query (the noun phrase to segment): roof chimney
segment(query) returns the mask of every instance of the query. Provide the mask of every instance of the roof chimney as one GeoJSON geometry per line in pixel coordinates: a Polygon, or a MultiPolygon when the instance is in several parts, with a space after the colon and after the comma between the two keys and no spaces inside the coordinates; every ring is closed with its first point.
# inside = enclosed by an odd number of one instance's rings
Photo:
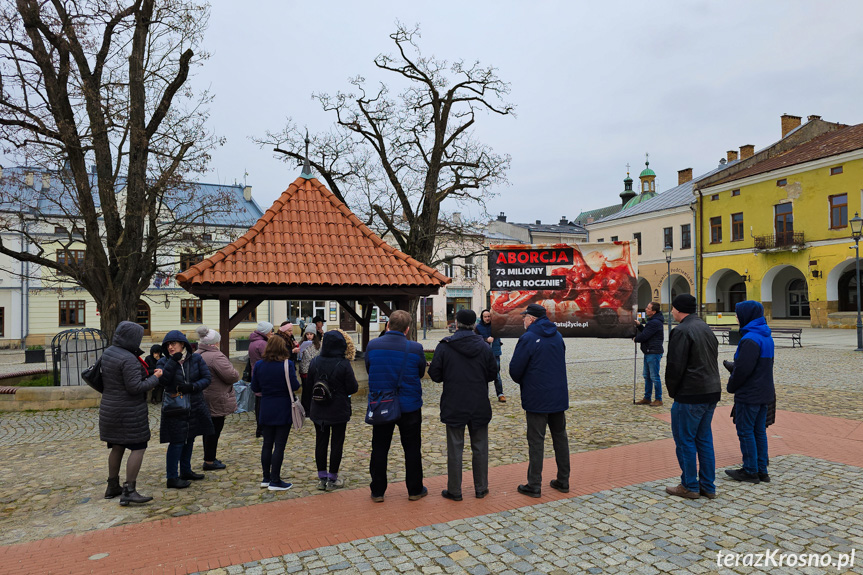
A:
{"type": "Polygon", "coordinates": [[[729,150],[725,153],[727,153],[727,160],[728,162],[737,161],[738,157],[738,152],[735,150],[729,150]]]}
{"type": "Polygon", "coordinates": [[[817,115],[809,115],[807,119],[807,121],[812,122],[810,121],[820,120],[821,118],[821,116],[817,115]]]}
{"type": "Polygon", "coordinates": [[[536,220],[535,223],[537,225],[541,225],[541,220],[536,220]]]}
{"type": "Polygon", "coordinates": [[[678,185],[683,184],[692,180],[693,176],[693,172],[692,168],[686,168],[678,171],[678,185]]]}
{"type": "Polygon", "coordinates": [[[566,216],[561,216],[561,221],[560,219],[559,225],[568,225],[568,220],[566,216]]]}
{"type": "Polygon", "coordinates": [[[781,122],[782,138],[784,138],[787,134],[795,129],[801,125],[801,117],[784,114],[781,117],[781,122]]]}
{"type": "Polygon", "coordinates": [[[243,194],[244,200],[249,201],[251,201],[252,195],[252,186],[246,185],[248,186],[244,186],[243,190],[243,194]]]}
{"type": "Polygon", "coordinates": [[[507,218],[504,212],[500,212],[497,218],[497,221],[504,222],[508,221],[507,220],[507,218]]]}
{"type": "Polygon", "coordinates": [[[754,145],[741,145],[740,148],[740,160],[744,160],[754,155],[754,145]]]}

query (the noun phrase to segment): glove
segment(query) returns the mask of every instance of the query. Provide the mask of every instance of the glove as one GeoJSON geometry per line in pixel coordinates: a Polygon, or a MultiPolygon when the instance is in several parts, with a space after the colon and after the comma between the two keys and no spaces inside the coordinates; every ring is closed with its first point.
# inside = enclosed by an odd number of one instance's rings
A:
{"type": "Polygon", "coordinates": [[[188,394],[194,391],[194,387],[191,384],[187,383],[182,383],[184,384],[179,384],[177,387],[178,391],[185,394],[188,394]]]}
{"type": "Polygon", "coordinates": [[[730,372],[732,372],[734,368],[734,361],[724,360],[723,362],[723,366],[730,372]]]}
{"type": "Polygon", "coordinates": [[[171,357],[174,361],[179,363],[183,358],[183,354],[182,352],[178,352],[174,354],[171,357]]]}

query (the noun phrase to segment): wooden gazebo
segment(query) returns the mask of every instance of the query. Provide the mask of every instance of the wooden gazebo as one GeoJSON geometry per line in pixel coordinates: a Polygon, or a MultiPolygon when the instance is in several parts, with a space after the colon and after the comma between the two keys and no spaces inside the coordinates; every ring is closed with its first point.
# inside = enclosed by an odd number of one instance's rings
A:
{"type": "Polygon", "coordinates": [[[200,299],[218,299],[220,303],[219,330],[222,335],[221,351],[229,354],[229,332],[265,300],[334,300],[362,326],[362,348],[367,345],[372,308],[375,304],[388,316],[393,310],[386,302],[394,302],[394,309],[407,309],[410,298],[433,295],[451,279],[390,246],[363,224],[330,190],[305,170],[303,174],[283,193],[247,233],[208,258],[177,275],[178,284],[200,299]],[[231,315],[230,300],[246,300],[246,304],[231,315]],[[360,313],[346,303],[351,299],[362,305],[360,313]]]}

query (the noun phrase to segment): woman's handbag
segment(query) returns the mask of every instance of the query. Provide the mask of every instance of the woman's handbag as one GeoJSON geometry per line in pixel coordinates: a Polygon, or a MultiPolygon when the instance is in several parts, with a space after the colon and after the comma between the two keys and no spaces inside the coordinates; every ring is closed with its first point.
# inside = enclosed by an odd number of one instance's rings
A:
{"type": "Polygon", "coordinates": [[[392,423],[398,421],[401,417],[401,409],[398,396],[398,385],[401,381],[408,357],[409,341],[406,342],[403,362],[396,383],[397,388],[377,391],[370,391],[368,395],[368,408],[366,413],[365,422],[372,425],[392,423]]]}
{"type": "MultiPolygon", "coordinates": [[[[174,393],[169,393],[166,389],[163,394],[162,409],[162,413],[163,417],[175,418],[180,417],[188,417],[191,411],[191,405],[189,395],[183,393],[178,390],[174,393]]],[[[186,373],[181,363],[180,367],[184,376],[184,380],[187,380],[186,373]]]]}
{"type": "Polygon", "coordinates": [[[100,356],[93,365],[82,371],[81,376],[87,384],[89,386],[98,392],[103,393],[104,389],[104,385],[102,377],[101,365],[102,361],[102,356],[100,356]]]}
{"type": "Polygon", "coordinates": [[[301,430],[305,422],[306,414],[304,409],[301,403],[296,401],[291,387],[290,378],[290,373],[289,360],[285,360],[284,365],[285,377],[291,401],[291,412],[293,428],[297,431],[301,430]]]}

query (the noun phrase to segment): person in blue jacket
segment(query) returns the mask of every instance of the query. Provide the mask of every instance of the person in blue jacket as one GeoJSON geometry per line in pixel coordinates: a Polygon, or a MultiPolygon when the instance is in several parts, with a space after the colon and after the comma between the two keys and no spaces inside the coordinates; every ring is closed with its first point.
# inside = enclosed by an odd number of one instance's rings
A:
{"type": "Polygon", "coordinates": [[[635,403],[639,405],[662,406],[662,386],[660,374],[660,362],[664,352],[663,343],[664,339],[663,332],[664,318],[658,302],[649,302],[645,312],[648,321],[645,326],[636,321],[637,334],[634,338],[635,342],[640,344],[641,351],[644,355],[643,366],[643,376],[645,380],[645,390],[644,397],[635,403]],[[655,393],[655,400],[651,401],[652,392],[655,393]]]}
{"type": "Polygon", "coordinates": [[[503,403],[507,400],[503,393],[502,382],[500,374],[500,363],[502,352],[502,345],[500,337],[493,337],[491,331],[491,311],[487,309],[481,312],[479,321],[476,323],[475,332],[481,336],[485,342],[489,344],[497,365],[497,372],[495,378],[495,391],[499,402],[503,403]]]}
{"type": "Polygon", "coordinates": [[[422,459],[421,455],[422,393],[421,379],[425,373],[426,361],[422,345],[407,338],[413,318],[405,310],[396,310],[389,316],[388,332],[368,342],[365,352],[365,363],[368,374],[369,393],[396,389],[402,417],[396,422],[375,424],[372,430],[372,446],[370,458],[371,497],[374,502],[383,502],[387,484],[387,459],[395,427],[398,426],[405,459],[405,481],[410,500],[415,501],[427,495],[428,491],[423,482],[422,459]]]}
{"type": "Polygon", "coordinates": [[[734,394],[734,419],[742,453],[743,465],[741,469],[726,470],[726,474],[733,480],[754,483],[769,482],[768,467],[768,444],[766,432],[768,408],[776,400],[773,375],[774,357],[774,342],[764,316],[762,303],[748,300],[736,304],[735,309],[742,336],[734,356],[734,362],[726,365],[732,371],[726,388],[728,392],[734,394]]]}
{"type": "Polygon", "coordinates": [[[569,492],[570,462],[565,413],[569,406],[569,398],[565,358],[565,344],[555,324],[548,319],[545,308],[537,304],[529,304],[523,314],[526,333],[519,338],[509,366],[510,377],[521,386],[521,403],[526,413],[529,462],[526,485],[518,485],[518,492],[536,498],[541,497],[541,491],[544,445],[546,427],[550,429],[557,467],[557,478],[550,482],[551,487],[563,493],[569,492]]]}

